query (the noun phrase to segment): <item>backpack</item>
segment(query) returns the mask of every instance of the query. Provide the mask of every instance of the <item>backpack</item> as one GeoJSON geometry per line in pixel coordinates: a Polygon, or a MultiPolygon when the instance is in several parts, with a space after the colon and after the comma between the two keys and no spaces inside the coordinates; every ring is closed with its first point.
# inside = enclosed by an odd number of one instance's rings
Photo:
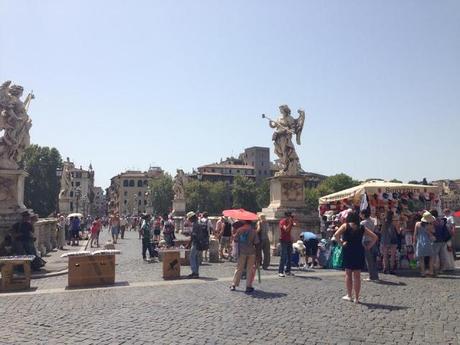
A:
{"type": "Polygon", "coordinates": [[[435,224],[435,238],[436,238],[435,242],[446,242],[450,240],[451,239],[451,235],[448,229],[447,224],[447,219],[443,218],[439,223],[435,224]]]}
{"type": "Polygon", "coordinates": [[[194,239],[195,244],[197,249],[200,251],[208,250],[209,248],[209,239],[208,224],[207,223],[197,222],[198,230],[194,239]]]}

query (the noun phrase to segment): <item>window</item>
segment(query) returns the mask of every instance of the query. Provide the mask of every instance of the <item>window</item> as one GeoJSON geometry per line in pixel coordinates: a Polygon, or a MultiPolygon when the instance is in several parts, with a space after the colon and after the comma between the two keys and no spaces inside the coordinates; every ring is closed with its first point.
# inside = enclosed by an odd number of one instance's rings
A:
{"type": "Polygon", "coordinates": [[[267,175],[267,171],[265,169],[264,171],[264,175],[267,175]]]}
{"type": "Polygon", "coordinates": [[[124,202],[125,206],[127,204],[127,200],[125,198],[124,202]]]}
{"type": "Polygon", "coordinates": [[[123,185],[124,187],[128,187],[129,185],[129,181],[127,180],[123,180],[123,185]]]}
{"type": "Polygon", "coordinates": [[[76,183],[75,183],[78,188],[81,184],[81,183],[77,181],[76,183]]]}
{"type": "Polygon", "coordinates": [[[142,194],[139,190],[138,195],[140,198],[142,195],[142,194]]]}
{"type": "Polygon", "coordinates": [[[70,191],[70,195],[69,193],[70,197],[72,197],[74,196],[74,192],[72,191],[70,191]]]}
{"type": "Polygon", "coordinates": [[[130,187],[134,187],[135,185],[135,181],[133,180],[129,180],[129,185],[130,187]]]}
{"type": "Polygon", "coordinates": [[[239,174],[240,172],[240,170],[238,168],[236,172],[239,174]]]}
{"type": "Polygon", "coordinates": [[[70,202],[70,211],[73,212],[74,207],[73,206],[73,202],[70,202]]]}
{"type": "Polygon", "coordinates": [[[80,172],[76,172],[76,178],[82,178],[82,173],[80,172]]]}
{"type": "Polygon", "coordinates": [[[215,169],[211,169],[211,170],[214,174],[215,170],[215,169]]]}
{"type": "Polygon", "coordinates": [[[148,186],[148,181],[146,180],[144,180],[143,183],[144,186],[148,186]]]}
{"type": "Polygon", "coordinates": [[[128,192],[126,191],[124,191],[124,196],[127,196],[128,194],[128,192]]]}
{"type": "Polygon", "coordinates": [[[258,175],[262,175],[262,171],[260,170],[258,170],[258,175]]]}
{"type": "Polygon", "coordinates": [[[142,205],[141,204],[141,200],[138,200],[138,206],[142,205]]]}
{"type": "Polygon", "coordinates": [[[142,187],[143,185],[143,181],[142,180],[138,180],[137,183],[137,187],[142,187]]]}
{"type": "Polygon", "coordinates": [[[147,200],[144,200],[144,205],[147,205],[147,200]]]}
{"type": "Polygon", "coordinates": [[[264,162],[261,162],[261,166],[264,166],[264,162]]]}
{"type": "Polygon", "coordinates": [[[71,186],[74,187],[74,182],[71,182],[71,186]]]}
{"type": "Polygon", "coordinates": [[[232,174],[232,169],[227,170],[229,171],[229,174],[232,174]]]}

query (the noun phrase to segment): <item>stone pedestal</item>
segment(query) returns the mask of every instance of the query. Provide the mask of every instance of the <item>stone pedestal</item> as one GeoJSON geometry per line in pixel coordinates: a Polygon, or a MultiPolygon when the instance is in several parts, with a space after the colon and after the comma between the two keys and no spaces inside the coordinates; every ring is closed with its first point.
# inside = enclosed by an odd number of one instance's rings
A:
{"type": "Polygon", "coordinates": [[[71,199],[67,197],[60,197],[59,200],[59,212],[62,214],[69,214],[71,213],[70,206],[70,201],[71,199]]]}
{"type": "Polygon", "coordinates": [[[185,216],[186,207],[186,203],[185,199],[174,199],[173,202],[173,207],[174,213],[173,211],[173,216],[185,216]]]}
{"type": "Polygon", "coordinates": [[[22,220],[21,212],[28,211],[24,204],[24,185],[25,179],[28,175],[25,171],[19,170],[0,170],[0,246],[3,242],[6,234],[11,229],[13,224],[22,220]]]}
{"type": "Polygon", "coordinates": [[[270,205],[266,208],[262,209],[262,213],[266,216],[270,229],[269,237],[272,245],[276,245],[279,240],[279,221],[285,217],[285,212],[291,212],[294,216],[297,225],[292,230],[292,241],[298,241],[301,232],[307,230],[316,232],[319,231],[319,220],[316,212],[313,214],[307,211],[305,200],[304,176],[278,176],[270,179],[270,205]]]}

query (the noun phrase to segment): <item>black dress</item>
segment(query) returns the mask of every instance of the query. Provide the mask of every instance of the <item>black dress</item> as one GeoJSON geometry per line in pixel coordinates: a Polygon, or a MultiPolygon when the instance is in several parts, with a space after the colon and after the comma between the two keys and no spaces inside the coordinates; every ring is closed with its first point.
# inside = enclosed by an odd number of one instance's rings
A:
{"type": "Polygon", "coordinates": [[[364,227],[360,226],[358,229],[354,230],[348,224],[346,229],[342,236],[342,241],[347,243],[343,247],[343,266],[345,269],[356,270],[363,270],[365,263],[365,253],[364,248],[362,243],[364,232],[364,227]]]}

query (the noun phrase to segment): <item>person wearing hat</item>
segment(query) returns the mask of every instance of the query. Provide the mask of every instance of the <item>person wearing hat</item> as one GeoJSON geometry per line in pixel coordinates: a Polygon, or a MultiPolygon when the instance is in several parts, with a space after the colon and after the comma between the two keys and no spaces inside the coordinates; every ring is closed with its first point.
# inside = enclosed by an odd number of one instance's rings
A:
{"type": "Polygon", "coordinates": [[[416,257],[419,261],[421,277],[425,277],[428,272],[429,275],[433,275],[433,250],[432,245],[434,234],[433,236],[434,229],[432,224],[435,220],[435,218],[429,211],[425,211],[422,216],[421,221],[416,223],[414,232],[415,246],[415,253],[416,257]],[[429,268],[427,272],[425,270],[425,258],[428,258],[429,262],[429,268]]]}
{"type": "Polygon", "coordinates": [[[200,259],[202,256],[202,250],[200,246],[202,241],[203,236],[209,236],[208,230],[206,225],[201,226],[198,221],[198,218],[195,212],[191,211],[186,214],[186,219],[192,223],[192,227],[191,238],[189,243],[187,247],[190,248],[190,261],[191,273],[187,278],[194,279],[199,278],[199,269],[200,259]]]}
{"type": "Polygon", "coordinates": [[[270,241],[268,235],[269,230],[269,226],[266,220],[266,216],[263,214],[259,214],[259,220],[256,226],[256,230],[259,236],[260,241],[260,245],[258,247],[258,253],[257,257],[263,261],[258,264],[262,265],[263,270],[267,270],[270,264],[270,241]]]}

